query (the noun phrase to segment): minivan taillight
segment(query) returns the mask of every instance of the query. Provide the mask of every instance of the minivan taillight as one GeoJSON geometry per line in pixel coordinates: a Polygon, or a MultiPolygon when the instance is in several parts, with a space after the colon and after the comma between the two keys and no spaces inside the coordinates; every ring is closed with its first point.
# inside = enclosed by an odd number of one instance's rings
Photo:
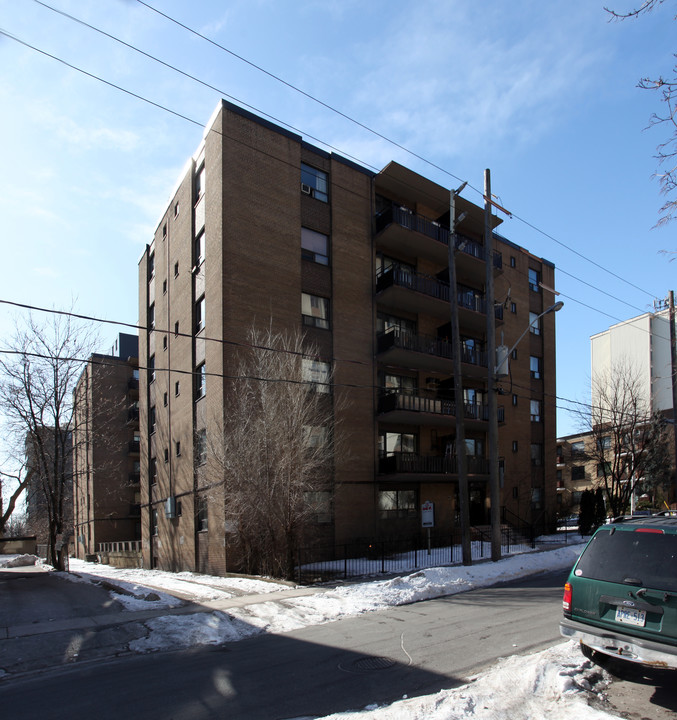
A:
{"type": "Polygon", "coordinates": [[[572,594],[572,589],[570,583],[567,582],[564,587],[563,604],[563,609],[566,613],[571,611],[572,594]]]}

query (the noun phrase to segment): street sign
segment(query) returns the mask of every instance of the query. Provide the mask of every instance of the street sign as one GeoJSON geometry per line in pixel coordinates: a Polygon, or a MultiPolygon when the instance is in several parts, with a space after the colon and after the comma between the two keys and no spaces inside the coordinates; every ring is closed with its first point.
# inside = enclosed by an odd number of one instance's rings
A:
{"type": "Polygon", "coordinates": [[[434,527],[434,503],[427,501],[421,505],[421,510],[422,528],[429,528],[434,527]]]}

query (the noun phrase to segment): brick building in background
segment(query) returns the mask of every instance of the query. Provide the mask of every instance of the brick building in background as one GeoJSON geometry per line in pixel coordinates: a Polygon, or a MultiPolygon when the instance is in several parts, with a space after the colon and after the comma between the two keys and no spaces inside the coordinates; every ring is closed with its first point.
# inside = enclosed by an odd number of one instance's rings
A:
{"type": "MultiPolygon", "coordinates": [[[[458,495],[454,443],[455,429],[448,276],[449,190],[394,162],[376,174],[339,156],[309,145],[299,136],[223,101],[206,127],[204,140],[187,165],[139,265],[140,325],[148,326],[139,338],[140,376],[141,491],[145,567],[216,572],[235,570],[224,522],[224,501],[200,496],[197,477],[204,454],[204,438],[228,411],[228,375],[232,375],[238,346],[247,342],[252,323],[278,330],[303,330],[320,352],[308,371],[319,380],[332,367],[334,390],[342,395],[335,417],[348,432],[350,452],[334,458],[334,491],[317,531],[330,542],[421,534],[420,505],[427,500],[435,503],[435,531],[449,537],[457,527],[458,495]]],[[[483,209],[458,197],[455,212],[468,214],[459,228],[462,243],[457,256],[465,413],[472,524],[488,524],[489,496],[485,274],[487,254],[494,267],[497,335],[509,349],[534,320],[533,327],[512,355],[510,377],[499,382],[499,442],[501,501],[506,518],[542,524],[555,518],[555,468],[544,460],[555,454],[555,314],[534,319],[553,304],[554,266],[494,233],[491,253],[485,251],[483,209]]]]}
{"type": "Polygon", "coordinates": [[[102,543],[141,540],[140,495],[140,467],[138,337],[120,333],[110,355],[93,354],[82,372],[74,392],[73,461],[73,511],[75,555],[81,559],[97,553],[102,543]]]}

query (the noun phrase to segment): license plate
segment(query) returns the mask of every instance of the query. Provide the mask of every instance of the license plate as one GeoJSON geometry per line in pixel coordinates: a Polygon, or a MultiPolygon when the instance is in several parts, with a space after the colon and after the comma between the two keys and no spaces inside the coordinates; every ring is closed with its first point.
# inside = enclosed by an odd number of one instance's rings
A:
{"type": "Polygon", "coordinates": [[[646,622],[646,615],[645,611],[621,607],[616,608],[615,620],[618,622],[641,627],[644,627],[646,622]]]}

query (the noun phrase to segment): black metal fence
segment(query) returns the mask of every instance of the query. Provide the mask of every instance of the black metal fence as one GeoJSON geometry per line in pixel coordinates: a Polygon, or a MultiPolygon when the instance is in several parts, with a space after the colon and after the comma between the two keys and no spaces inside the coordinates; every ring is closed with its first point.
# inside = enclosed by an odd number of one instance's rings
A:
{"type": "MultiPolygon", "coordinates": [[[[296,572],[298,582],[308,584],[344,579],[401,573],[431,567],[460,564],[462,560],[462,550],[459,538],[452,539],[448,536],[431,535],[430,544],[426,537],[417,535],[405,541],[401,538],[362,541],[331,546],[322,546],[301,549],[298,553],[296,572]]],[[[535,548],[535,541],[521,536],[511,527],[501,527],[501,542],[503,555],[527,552],[535,548]]],[[[491,537],[489,529],[471,528],[471,552],[473,561],[491,557],[491,537]]]]}

